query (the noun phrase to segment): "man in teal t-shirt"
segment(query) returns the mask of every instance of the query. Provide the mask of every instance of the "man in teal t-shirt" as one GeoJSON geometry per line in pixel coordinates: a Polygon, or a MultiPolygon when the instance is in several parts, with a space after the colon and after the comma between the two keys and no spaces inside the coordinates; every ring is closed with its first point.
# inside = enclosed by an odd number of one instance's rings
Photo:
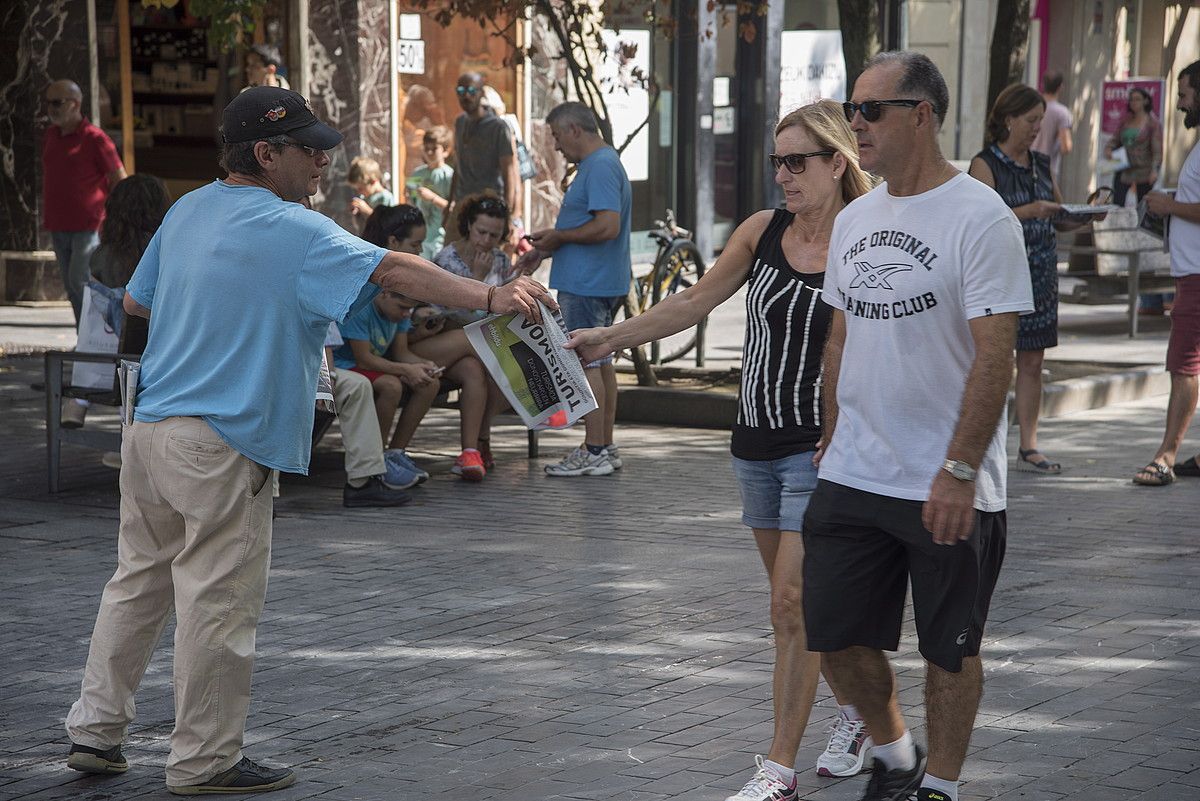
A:
{"type": "MultiPolygon", "coordinates": [[[[554,228],[529,235],[535,248],[518,263],[523,272],[530,273],[545,256],[553,254],[550,283],[558,292],[558,301],[568,330],[612,325],[614,313],[626,297],[631,279],[630,231],[631,227],[631,186],[617,152],[601,138],[593,112],[580,103],[568,102],[555,107],[546,118],[561,154],[577,165],[577,174],[565,193],[554,228]]],[[[585,417],[585,442],[559,463],[545,467],[548,476],[607,475],[623,465],[613,436],[617,396],[616,375],[611,356],[585,366],[585,372],[599,407],[585,417]]]]}
{"type": "Polygon", "coordinates": [[[545,289],[524,278],[498,289],[450,274],[418,257],[373,247],[296,202],[315,193],[341,134],[317,120],[303,96],[277,87],[252,87],[224,109],[222,163],[229,177],[184,195],[167,214],[126,289],[125,312],[150,319],[133,423],[123,430],[118,566],[102,597],[79,696],[66,718],[70,768],[94,774],[119,774],[129,767],[120,749],[134,713],[134,695],[171,610],[176,616],[174,683],[175,722],[166,763],[166,786],[176,794],[261,792],[287,787],[296,779],[292,770],[261,766],[242,755],[258,618],[263,608],[270,560],[272,506],[270,468],[305,474],[308,466],[318,369],[327,327],[374,297],[378,287],[447,306],[538,315],[536,301],[549,299],[545,289]]]}

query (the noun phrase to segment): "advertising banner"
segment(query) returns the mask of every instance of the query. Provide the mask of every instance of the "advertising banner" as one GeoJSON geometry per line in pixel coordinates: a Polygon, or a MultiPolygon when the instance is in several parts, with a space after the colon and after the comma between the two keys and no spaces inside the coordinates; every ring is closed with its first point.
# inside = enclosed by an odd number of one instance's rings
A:
{"type": "Polygon", "coordinates": [[[840,30],[795,30],[782,32],[779,116],[783,116],[796,108],[822,98],[844,101],[847,95],[846,71],[840,30]]]}
{"type": "Polygon", "coordinates": [[[1121,80],[1107,80],[1102,83],[1101,106],[1101,131],[1106,139],[1116,132],[1127,111],[1128,94],[1131,89],[1137,88],[1146,91],[1151,97],[1151,112],[1162,121],[1165,83],[1162,78],[1135,78],[1121,80]]]}

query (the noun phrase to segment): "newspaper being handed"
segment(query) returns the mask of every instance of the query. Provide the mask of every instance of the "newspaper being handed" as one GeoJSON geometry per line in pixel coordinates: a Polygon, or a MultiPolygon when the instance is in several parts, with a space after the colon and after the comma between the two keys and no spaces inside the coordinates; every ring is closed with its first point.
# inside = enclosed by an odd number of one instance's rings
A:
{"type": "Polygon", "coordinates": [[[464,330],[476,353],[526,426],[531,429],[562,428],[570,425],[598,407],[577,354],[562,347],[568,339],[560,314],[541,304],[542,322],[537,324],[517,314],[493,316],[466,326],[464,330]]]}
{"type": "MultiPolygon", "coordinates": [[[[1149,211],[1147,202],[1144,197],[1138,204],[1139,228],[1144,231],[1161,240],[1163,252],[1169,252],[1170,240],[1170,216],[1156,214],[1149,211]]],[[[1175,196],[1176,190],[1166,188],[1163,192],[1171,197],[1175,196]]]]}

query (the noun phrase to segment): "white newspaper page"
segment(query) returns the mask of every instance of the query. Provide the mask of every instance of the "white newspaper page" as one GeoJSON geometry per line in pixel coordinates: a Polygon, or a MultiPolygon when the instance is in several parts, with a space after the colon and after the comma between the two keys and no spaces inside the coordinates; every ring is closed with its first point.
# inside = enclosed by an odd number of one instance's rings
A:
{"type": "Polygon", "coordinates": [[[477,354],[514,409],[529,429],[565,428],[598,407],[578,356],[564,347],[567,337],[560,315],[541,305],[543,323],[534,323],[522,316],[513,314],[489,317],[466,326],[465,331],[477,354]]]}

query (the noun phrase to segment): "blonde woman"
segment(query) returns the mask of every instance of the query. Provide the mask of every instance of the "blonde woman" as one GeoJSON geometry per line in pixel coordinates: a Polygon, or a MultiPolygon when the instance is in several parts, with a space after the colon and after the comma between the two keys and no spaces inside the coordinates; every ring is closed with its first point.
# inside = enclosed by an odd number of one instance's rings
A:
{"type": "MultiPolygon", "coordinates": [[[[695,286],[616,326],[573,331],[569,344],[587,363],[623,349],[674,334],[695,324],[746,284],[747,323],[738,417],[733,427],[731,451],[743,502],[743,522],[752,529],[771,587],[770,615],[776,644],[774,675],[774,734],[769,754],[756,757],[757,769],[748,783],[727,801],[791,801],[796,798],[795,760],[814,699],[820,665],[819,655],[807,651],[802,606],[802,520],[811,494],[817,484],[817,466],[822,452],[819,375],[832,310],[821,298],[826,259],[834,219],[844,206],[872,188],[871,179],[859,168],[856,143],[839,103],[823,100],[794,110],[782,119],[775,130],[775,152],[770,156],[787,208],[756,212],[737,228],[716,264],[695,286]]],[[[871,746],[861,719],[853,708],[839,704],[840,714],[827,749],[817,761],[820,775],[849,776],[862,770],[871,746]]]]}

